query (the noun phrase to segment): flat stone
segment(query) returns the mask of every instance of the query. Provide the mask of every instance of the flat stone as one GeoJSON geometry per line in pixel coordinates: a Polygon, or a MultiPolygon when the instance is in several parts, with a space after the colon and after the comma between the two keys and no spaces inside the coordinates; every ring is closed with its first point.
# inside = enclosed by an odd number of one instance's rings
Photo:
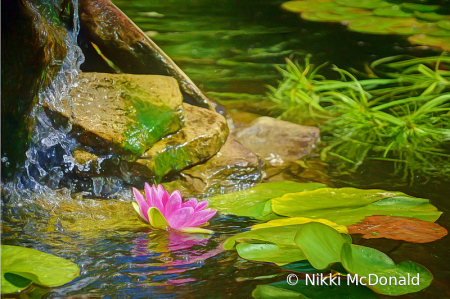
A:
{"type": "Polygon", "coordinates": [[[261,169],[262,164],[258,156],[238,142],[234,137],[230,136],[224,145],[216,155],[204,163],[185,170],[180,173],[181,178],[185,181],[187,186],[192,190],[194,194],[222,194],[247,189],[260,182],[262,178],[261,169]]]}
{"type": "Polygon", "coordinates": [[[227,123],[223,116],[213,111],[184,103],[183,106],[185,121],[183,128],[176,133],[166,137],[159,141],[137,159],[132,168],[136,175],[142,176],[150,178],[155,177],[161,180],[165,175],[178,172],[186,168],[207,160],[216,154],[225,142],[229,133],[227,123]]]}
{"type": "Polygon", "coordinates": [[[78,85],[71,90],[72,106],[68,98],[63,99],[61,110],[47,104],[47,111],[52,119],[63,119],[72,123],[72,129],[71,133],[81,143],[103,151],[129,155],[131,159],[139,156],[164,136],[174,132],[181,128],[183,122],[182,107],[182,97],[176,80],[170,77],[155,75],[140,75],[93,73],[82,73],[79,77],[78,85]]]}
{"type": "Polygon", "coordinates": [[[260,156],[266,164],[273,166],[282,166],[287,163],[297,160],[308,154],[311,150],[315,142],[319,137],[320,132],[318,128],[310,126],[303,126],[269,117],[260,117],[251,123],[250,126],[242,129],[235,130],[233,134],[237,139],[243,145],[260,156]]]}

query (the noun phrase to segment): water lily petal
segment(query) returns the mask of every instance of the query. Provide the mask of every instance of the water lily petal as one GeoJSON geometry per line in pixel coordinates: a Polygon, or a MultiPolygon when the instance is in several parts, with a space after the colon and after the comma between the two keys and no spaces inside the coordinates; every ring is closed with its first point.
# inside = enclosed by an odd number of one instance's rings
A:
{"type": "MultiPolygon", "coordinates": [[[[163,187],[160,183],[158,186],[157,184],[157,188],[155,184],[153,187],[154,189],[156,194],[159,198],[163,198],[166,193],[168,196],[168,193],[163,187]]],[[[168,197],[166,201],[167,202],[163,202],[164,206],[167,203],[168,197]]]]}
{"type": "Polygon", "coordinates": [[[208,206],[208,202],[209,201],[206,200],[198,202],[195,208],[195,211],[199,211],[206,208],[208,206]]]}
{"type": "Polygon", "coordinates": [[[146,181],[144,188],[147,202],[149,206],[150,207],[154,207],[154,199],[155,197],[153,193],[152,195],[152,188],[146,181]]]}
{"type": "Polygon", "coordinates": [[[157,229],[164,229],[164,230],[169,228],[169,224],[167,220],[163,215],[157,208],[153,207],[151,207],[150,209],[149,207],[148,214],[149,222],[151,225],[153,227],[157,229]]]}
{"type": "Polygon", "coordinates": [[[170,215],[181,208],[182,200],[182,198],[180,192],[177,190],[175,190],[170,196],[165,207],[165,211],[163,214],[170,218],[170,215]]]}
{"type": "MultiPolygon", "coordinates": [[[[169,197],[168,192],[163,189],[162,190],[162,192],[160,191],[154,185],[150,188],[149,186],[149,191],[151,195],[153,206],[157,208],[165,217],[167,216],[165,213],[165,204],[167,201],[169,197]]],[[[160,190],[162,188],[161,184],[157,187],[161,186],[160,190]]]]}
{"type": "Polygon", "coordinates": [[[203,224],[213,217],[216,214],[217,210],[209,209],[204,209],[206,210],[196,211],[189,221],[185,223],[185,227],[194,227],[199,226],[202,224],[203,224]]]}
{"type": "Polygon", "coordinates": [[[180,228],[179,231],[187,233],[195,233],[208,234],[212,234],[215,233],[211,230],[209,230],[197,227],[182,227],[184,228],[180,228]]]}
{"type": "Polygon", "coordinates": [[[148,220],[147,216],[149,207],[144,197],[140,192],[140,191],[133,187],[132,189],[136,201],[139,206],[140,210],[142,214],[144,219],[148,220]]]}
{"type": "Polygon", "coordinates": [[[184,227],[184,224],[189,220],[194,213],[194,209],[191,207],[186,207],[177,210],[170,214],[167,220],[171,228],[176,229],[178,229],[184,227]]]}
{"type": "Polygon", "coordinates": [[[182,202],[182,207],[190,207],[195,208],[197,204],[197,200],[194,198],[192,199],[191,199],[183,203],[182,202]]]}
{"type": "Polygon", "coordinates": [[[146,216],[145,217],[141,210],[139,206],[136,202],[132,202],[132,204],[137,213],[146,221],[148,222],[149,221],[146,216]]]}

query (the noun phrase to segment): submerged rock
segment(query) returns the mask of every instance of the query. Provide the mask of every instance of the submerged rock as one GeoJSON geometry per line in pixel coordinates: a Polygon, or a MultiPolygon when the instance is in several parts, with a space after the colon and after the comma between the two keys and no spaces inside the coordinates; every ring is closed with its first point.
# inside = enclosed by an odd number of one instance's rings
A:
{"type": "Polygon", "coordinates": [[[89,57],[94,56],[93,63],[95,63],[95,59],[102,59],[103,57],[111,61],[119,71],[126,73],[141,74],[151,74],[166,75],[174,77],[179,83],[182,92],[194,105],[212,109],[212,105],[210,101],[175,63],[139,28],[119,9],[108,0],[79,0],[81,30],[79,40],[81,47],[87,58],[86,63],[89,67],[90,62],[89,57]],[[100,50],[102,57],[97,53],[92,44],[100,50]],[[92,52],[92,56],[87,54],[92,52]]]}
{"type": "Polygon", "coordinates": [[[132,168],[135,174],[139,176],[162,178],[166,175],[180,171],[188,167],[207,160],[217,153],[225,142],[228,136],[228,128],[227,123],[224,117],[216,112],[184,103],[183,105],[185,118],[184,127],[176,133],[160,140],[141,156],[137,159],[132,168]]]}
{"type": "Polygon", "coordinates": [[[242,145],[231,135],[224,145],[216,155],[204,163],[185,170],[180,173],[181,178],[185,181],[187,186],[191,189],[194,194],[220,194],[238,191],[247,189],[260,182],[262,178],[261,167],[262,164],[258,156],[242,145]]]}
{"type": "Polygon", "coordinates": [[[309,126],[303,126],[269,117],[260,117],[251,123],[249,127],[233,131],[233,136],[246,147],[260,156],[266,164],[273,166],[282,166],[286,163],[297,160],[308,154],[311,150],[315,142],[319,137],[320,132],[318,128],[309,126]]]}
{"type": "Polygon", "coordinates": [[[79,142],[97,149],[101,152],[116,153],[128,155],[130,160],[142,154],[162,137],[170,133],[176,132],[182,125],[182,97],[176,81],[172,78],[164,76],[144,75],[89,73],[84,73],[79,76],[78,85],[72,89],[71,94],[72,106],[69,98],[63,99],[62,110],[50,105],[46,106],[50,116],[57,121],[70,121],[72,125],[72,132],[79,142]]]}

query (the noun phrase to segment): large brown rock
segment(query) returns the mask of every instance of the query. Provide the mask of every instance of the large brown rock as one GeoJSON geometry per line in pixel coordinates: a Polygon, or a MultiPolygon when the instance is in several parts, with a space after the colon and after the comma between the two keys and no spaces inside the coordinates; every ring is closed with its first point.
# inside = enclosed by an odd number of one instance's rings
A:
{"type": "MultiPolygon", "coordinates": [[[[84,52],[90,51],[95,54],[91,43],[95,44],[101,52],[103,56],[112,61],[123,73],[144,74],[155,74],[172,76],[178,81],[181,91],[185,95],[196,105],[203,107],[212,109],[211,102],[176,64],[138,27],[119,9],[108,0],[79,0],[80,20],[80,24],[81,28],[80,35],[81,46],[84,52]]],[[[88,63],[90,55],[86,55],[88,63]]],[[[97,53],[96,58],[100,58],[97,53]]]]}
{"type": "Polygon", "coordinates": [[[78,85],[71,90],[72,106],[69,98],[63,99],[62,109],[56,108],[48,104],[46,108],[52,118],[56,120],[70,121],[72,125],[72,133],[79,142],[99,150],[99,152],[116,153],[129,156],[129,160],[139,156],[164,136],[181,128],[182,124],[182,97],[175,79],[166,76],[92,73],[84,73],[79,76],[78,85]]]}
{"type": "Polygon", "coordinates": [[[25,159],[25,152],[28,148],[31,130],[34,125],[33,108],[38,101],[38,93],[44,90],[50,83],[61,67],[60,61],[64,59],[67,53],[66,37],[71,26],[70,22],[73,18],[70,7],[72,3],[62,0],[55,0],[44,4],[38,0],[1,0],[1,7],[1,97],[1,113],[2,123],[1,128],[2,158],[2,179],[12,176],[17,166],[22,166],[25,159]]]}
{"type": "Polygon", "coordinates": [[[262,177],[261,168],[262,164],[258,156],[239,143],[234,137],[230,136],[224,145],[216,155],[204,163],[195,166],[185,170],[180,173],[181,178],[185,181],[187,186],[191,189],[193,194],[220,194],[238,191],[250,188],[261,181],[262,177]]]}
{"type": "Polygon", "coordinates": [[[286,163],[297,160],[308,154],[311,150],[315,142],[319,137],[320,132],[318,128],[309,126],[303,126],[269,117],[261,117],[252,122],[250,126],[233,132],[233,136],[246,147],[260,156],[266,164],[273,166],[282,166],[286,163]]]}
{"type": "Polygon", "coordinates": [[[185,118],[185,122],[183,128],[176,133],[160,140],[141,156],[137,159],[132,168],[136,175],[150,178],[155,177],[159,179],[163,178],[165,175],[178,172],[188,167],[207,160],[216,154],[225,142],[229,134],[227,123],[224,117],[216,112],[184,103],[183,106],[185,118]]]}

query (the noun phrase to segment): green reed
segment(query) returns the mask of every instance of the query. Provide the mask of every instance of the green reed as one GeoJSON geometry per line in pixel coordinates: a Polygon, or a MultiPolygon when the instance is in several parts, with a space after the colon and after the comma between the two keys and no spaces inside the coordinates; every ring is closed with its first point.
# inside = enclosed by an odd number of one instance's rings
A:
{"type": "Polygon", "coordinates": [[[287,59],[286,69],[280,69],[283,79],[277,88],[270,87],[269,98],[275,103],[280,114],[280,118],[301,124],[314,124],[320,127],[324,144],[320,154],[323,161],[335,161],[338,171],[355,171],[366,159],[373,159],[393,162],[397,173],[412,180],[418,175],[427,177],[434,176],[449,176],[450,172],[450,57],[443,56],[416,58],[404,56],[396,56],[377,60],[370,65],[370,79],[358,80],[350,73],[334,66],[333,68],[340,76],[340,80],[328,80],[319,73],[326,64],[315,67],[309,63],[309,56],[305,60],[305,67],[287,59]]]}

